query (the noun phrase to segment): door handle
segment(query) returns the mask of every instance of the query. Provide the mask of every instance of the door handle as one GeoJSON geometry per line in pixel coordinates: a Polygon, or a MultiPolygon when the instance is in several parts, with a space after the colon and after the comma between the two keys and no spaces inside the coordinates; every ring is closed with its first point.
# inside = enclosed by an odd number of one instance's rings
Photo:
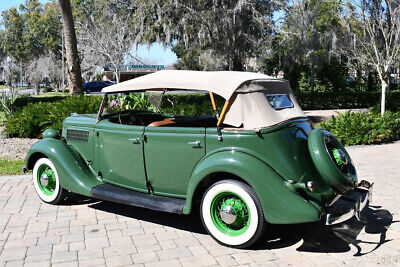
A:
{"type": "Polygon", "coordinates": [[[194,147],[201,147],[201,141],[198,140],[193,142],[188,142],[188,144],[193,146],[194,147]]]}
{"type": "Polygon", "coordinates": [[[133,144],[140,144],[140,138],[133,138],[128,140],[132,141],[133,144]]]}

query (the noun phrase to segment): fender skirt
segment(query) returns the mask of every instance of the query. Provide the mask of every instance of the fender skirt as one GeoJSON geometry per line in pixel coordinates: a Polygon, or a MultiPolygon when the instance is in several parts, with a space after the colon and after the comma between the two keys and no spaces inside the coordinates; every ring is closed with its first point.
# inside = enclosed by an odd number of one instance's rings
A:
{"type": "Polygon", "coordinates": [[[77,152],[72,149],[64,142],[60,140],[51,138],[46,138],[39,141],[32,146],[28,152],[25,162],[27,169],[32,169],[36,160],[43,155],[47,157],[52,161],[56,168],[60,179],[60,183],[63,188],[69,191],[86,196],[91,196],[91,189],[96,186],[103,184],[103,182],[99,181],[83,159],[80,156],[77,152]]]}
{"type": "Polygon", "coordinates": [[[186,202],[183,212],[187,214],[191,212],[193,198],[197,185],[206,177],[211,174],[219,172],[225,172],[233,174],[245,180],[255,191],[262,204],[265,220],[270,223],[281,224],[286,224],[310,222],[320,220],[322,215],[322,208],[318,205],[307,200],[290,190],[285,184],[284,179],[277,174],[272,168],[259,159],[249,154],[238,151],[233,150],[218,152],[204,158],[199,162],[193,172],[189,183],[186,202]]]}

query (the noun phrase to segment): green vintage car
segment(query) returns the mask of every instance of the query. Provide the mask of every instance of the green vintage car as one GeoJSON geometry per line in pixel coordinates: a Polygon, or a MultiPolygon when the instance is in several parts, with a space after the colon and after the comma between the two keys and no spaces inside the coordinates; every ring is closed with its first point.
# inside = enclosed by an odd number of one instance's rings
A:
{"type": "Polygon", "coordinates": [[[61,136],[57,131],[49,129],[43,133],[43,139],[32,146],[26,157],[26,170],[33,170],[33,183],[39,197],[46,203],[58,204],[65,200],[69,192],[100,199],[167,212],[187,214],[198,210],[205,228],[219,243],[234,247],[247,247],[259,240],[268,224],[294,224],[324,220],[327,225],[339,223],[359,214],[370,199],[372,186],[368,181],[358,182],[355,168],[349,155],[337,139],[328,132],[321,129],[313,129],[312,124],[299,107],[287,81],[256,73],[223,71],[211,72],[164,70],[104,88],[104,98],[97,114],[81,115],[73,114],[65,119],[61,136]],[[210,115],[205,114],[194,117],[172,114],[165,114],[159,109],[162,98],[172,93],[183,96],[193,92],[210,94],[210,115]],[[147,93],[153,104],[151,110],[138,110],[139,103],[126,102],[127,98],[132,98],[131,93],[147,93]],[[223,98],[224,104],[217,107],[215,97],[223,98]]]}

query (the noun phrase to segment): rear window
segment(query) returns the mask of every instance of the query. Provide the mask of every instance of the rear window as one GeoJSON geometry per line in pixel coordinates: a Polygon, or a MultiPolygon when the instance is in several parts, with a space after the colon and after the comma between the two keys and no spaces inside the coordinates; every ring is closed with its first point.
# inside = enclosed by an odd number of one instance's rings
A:
{"type": "Polygon", "coordinates": [[[268,101],[272,108],[276,109],[274,110],[279,110],[287,108],[291,108],[294,106],[288,95],[284,94],[266,94],[266,97],[268,101]]]}

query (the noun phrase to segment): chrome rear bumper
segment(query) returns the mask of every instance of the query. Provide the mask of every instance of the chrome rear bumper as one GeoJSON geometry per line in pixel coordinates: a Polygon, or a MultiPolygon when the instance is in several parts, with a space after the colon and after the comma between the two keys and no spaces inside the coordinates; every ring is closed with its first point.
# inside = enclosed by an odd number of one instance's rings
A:
{"type": "Polygon", "coordinates": [[[332,225],[340,223],[352,218],[354,215],[359,221],[361,212],[372,200],[372,195],[373,183],[371,184],[364,180],[362,180],[352,194],[340,197],[337,201],[327,208],[325,225],[332,225]]]}

